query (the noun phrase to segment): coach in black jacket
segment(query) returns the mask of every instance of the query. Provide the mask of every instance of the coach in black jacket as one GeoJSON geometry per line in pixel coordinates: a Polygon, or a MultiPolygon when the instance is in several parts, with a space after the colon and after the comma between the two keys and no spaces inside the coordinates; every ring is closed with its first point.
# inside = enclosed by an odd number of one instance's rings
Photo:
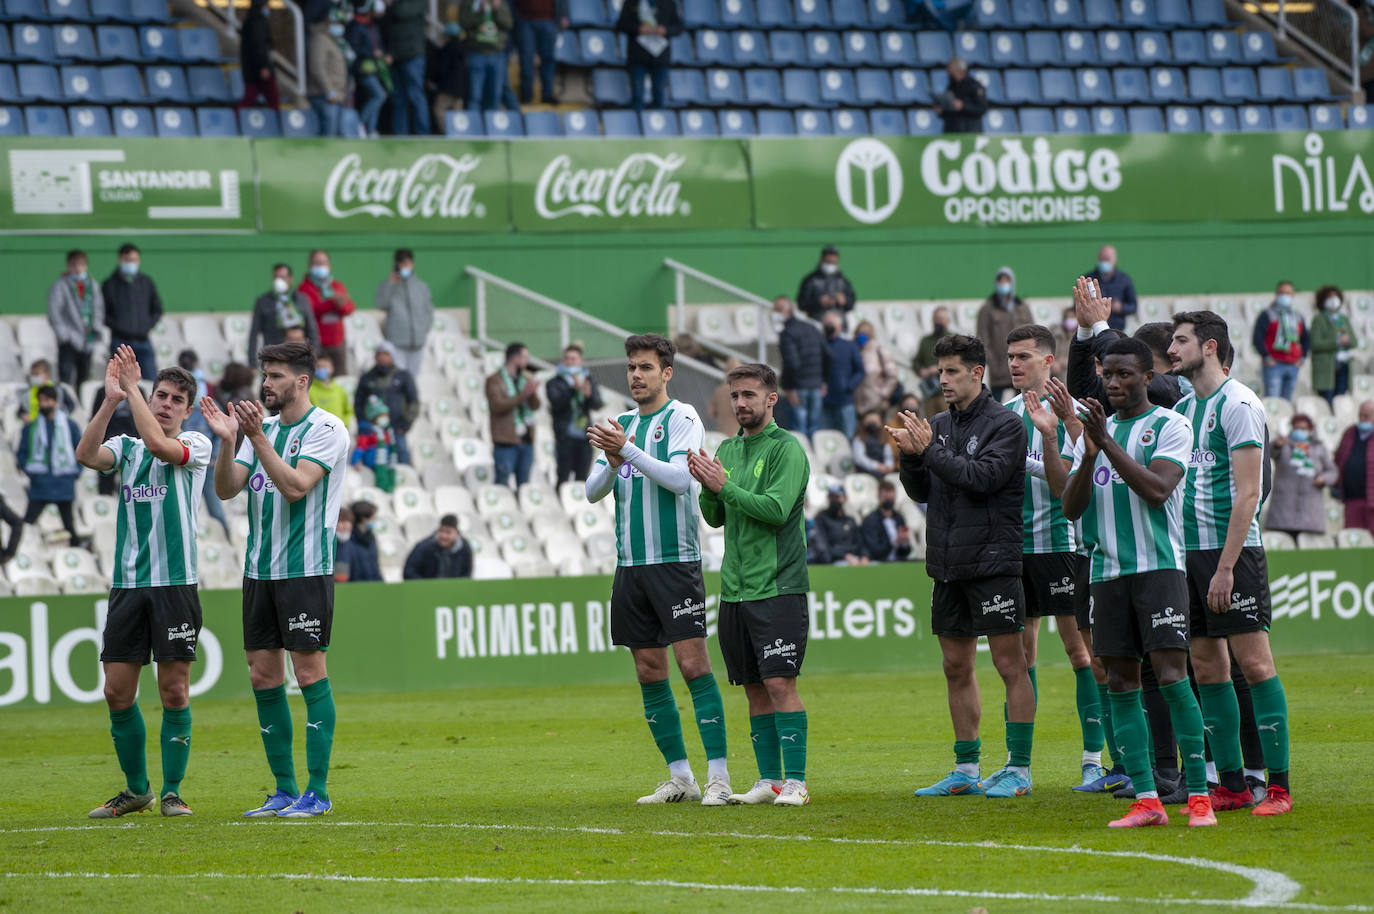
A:
{"type": "Polygon", "coordinates": [[[905,428],[893,435],[900,450],[900,481],[913,500],[928,504],[926,568],[935,582],[932,603],[932,630],[940,639],[955,735],[956,769],[936,784],[917,790],[917,796],[944,796],[982,792],[995,797],[1024,796],[1030,792],[1030,760],[1035,702],[1020,635],[1025,623],[1025,601],[1021,582],[1025,469],[1027,432],[1017,415],[993,399],[983,383],[987,353],[980,339],[961,335],[942,337],[935,348],[941,388],[949,408],[928,422],[908,413],[901,414],[905,428]],[[978,691],[973,672],[978,636],[986,634],[995,665],[1006,687],[1008,765],[979,784],[978,691]]]}

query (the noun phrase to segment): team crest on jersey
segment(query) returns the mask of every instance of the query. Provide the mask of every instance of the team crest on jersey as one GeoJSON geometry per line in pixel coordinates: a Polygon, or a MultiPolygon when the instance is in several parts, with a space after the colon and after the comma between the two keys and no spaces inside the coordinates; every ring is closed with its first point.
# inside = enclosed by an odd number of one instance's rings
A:
{"type": "Polygon", "coordinates": [[[1147,447],[1151,445],[1155,442],[1156,435],[1154,429],[1147,429],[1142,434],[1139,440],[1140,445],[1143,447],[1147,447]]]}
{"type": "Polygon", "coordinates": [[[299,438],[295,438],[289,445],[287,455],[289,457],[294,457],[299,454],[301,447],[301,443],[299,438]]]}
{"type": "Polygon", "coordinates": [[[659,442],[663,440],[665,433],[664,427],[661,424],[654,429],[652,436],[652,442],[659,442]]]}
{"type": "Polygon", "coordinates": [[[966,453],[970,456],[974,454],[978,447],[979,441],[978,437],[975,435],[968,440],[966,447],[966,453]]]}
{"type": "Polygon", "coordinates": [[[1214,411],[1208,418],[1205,427],[1208,432],[1214,430],[1217,424],[1217,415],[1214,411]]]}
{"type": "Polygon", "coordinates": [[[764,466],[764,460],[760,457],[756,462],[753,469],[753,475],[757,478],[761,478],[764,466]]]}

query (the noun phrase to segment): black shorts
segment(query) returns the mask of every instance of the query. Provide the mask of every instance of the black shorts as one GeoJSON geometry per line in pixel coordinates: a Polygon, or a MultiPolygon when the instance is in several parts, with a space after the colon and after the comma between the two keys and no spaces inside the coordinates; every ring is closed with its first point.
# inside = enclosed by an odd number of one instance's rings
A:
{"type": "Polygon", "coordinates": [[[932,601],[932,631],[936,636],[967,638],[1020,632],[1025,626],[1026,602],[1021,576],[998,576],[971,580],[948,582],[934,581],[932,601]]]}
{"type": "Polygon", "coordinates": [[[1176,570],[1157,570],[1140,573],[1092,584],[1092,630],[1093,652],[1096,656],[1140,659],[1152,651],[1168,649],[1187,650],[1189,642],[1189,625],[1187,609],[1187,580],[1184,572],[1176,570]]]}
{"type": "Polygon", "coordinates": [[[1230,608],[1224,613],[1211,612],[1207,606],[1207,592],[1218,565],[1222,550],[1191,551],[1186,554],[1186,562],[1190,601],[1190,615],[1191,631],[1195,637],[1221,638],[1227,635],[1269,630],[1271,619],[1271,605],[1266,556],[1262,547],[1243,547],[1234,569],[1230,608]]]}
{"type": "Polygon", "coordinates": [[[612,643],[634,649],[663,647],[679,641],[706,637],[705,593],[700,561],[636,566],[618,566],[614,576],[610,610],[612,643]]]}
{"type": "Polygon", "coordinates": [[[1026,608],[1026,617],[1061,616],[1075,615],[1075,599],[1078,582],[1078,556],[1073,553],[1051,553],[1047,554],[1028,554],[1023,557],[1023,572],[1022,577],[1026,608]]]}
{"type": "Polygon", "coordinates": [[[334,578],[329,575],[277,580],[259,580],[245,577],[243,581],[243,630],[245,650],[276,650],[303,651],[324,650],[328,648],[332,626],[334,594],[334,578]]]}
{"type": "Polygon", "coordinates": [[[202,612],[196,585],[171,585],[133,589],[114,589],[110,592],[100,661],[148,664],[151,658],[159,662],[195,660],[198,637],[202,624],[202,612]]]}
{"type": "Polygon", "coordinates": [[[1079,631],[1090,630],[1092,614],[1092,603],[1090,579],[1091,571],[1091,560],[1090,556],[1075,555],[1075,573],[1074,614],[1079,631]]]}
{"type": "Polygon", "coordinates": [[[767,678],[796,677],[800,673],[805,654],[809,625],[807,598],[805,594],[787,594],[756,601],[721,602],[718,619],[718,639],[730,683],[736,685],[758,684],[767,678]]]}

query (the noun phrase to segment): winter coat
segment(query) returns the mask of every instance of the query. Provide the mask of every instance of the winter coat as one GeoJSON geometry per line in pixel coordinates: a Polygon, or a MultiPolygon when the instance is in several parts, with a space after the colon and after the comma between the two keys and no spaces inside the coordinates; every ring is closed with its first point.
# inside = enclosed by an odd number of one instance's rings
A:
{"type": "Polygon", "coordinates": [[[412,550],[405,563],[403,574],[404,580],[471,577],[473,560],[472,550],[466,539],[460,539],[457,550],[446,550],[437,543],[437,536],[432,536],[417,544],[412,550]]]}
{"type": "MultiPolygon", "coordinates": [[[[1343,475],[1345,465],[1355,447],[1358,431],[1353,425],[1345,431],[1338,447],[1335,462],[1338,474],[1343,475]]],[[[1365,487],[1365,504],[1369,509],[1374,510],[1374,440],[1368,440],[1366,444],[1365,487]]],[[[1336,487],[1340,489],[1339,480],[1336,487]]]]}
{"type": "Polygon", "coordinates": [[[826,393],[823,399],[823,405],[827,407],[838,407],[854,405],[854,393],[864,379],[864,364],[859,346],[854,341],[837,335],[827,341],[831,357],[826,393]]]}
{"type": "Polygon", "coordinates": [[[105,325],[110,328],[112,337],[120,339],[145,341],[163,315],[163,306],[153,280],[144,273],[138,273],[131,280],[125,279],[117,268],[101,285],[105,308],[105,325]]]}
{"type": "Polygon", "coordinates": [[[1132,278],[1126,273],[1118,268],[1105,278],[1095,269],[1084,275],[1098,282],[1100,298],[1112,298],[1113,306],[1121,304],[1121,313],[1116,313],[1115,306],[1107,318],[1110,328],[1124,330],[1127,317],[1136,314],[1138,310],[1138,301],[1132,278]]]}
{"type": "MultiPolygon", "coordinates": [[[[534,442],[534,424],[537,417],[532,415],[523,435],[517,434],[515,426],[515,415],[521,399],[508,395],[500,370],[486,378],[485,391],[489,407],[489,426],[493,445],[516,445],[534,442]]],[[[540,402],[537,392],[523,402],[533,414],[538,412],[540,402]]],[[[527,377],[523,374],[516,379],[519,388],[522,392],[527,377]]]]}
{"type": "Polygon", "coordinates": [[[491,22],[496,32],[490,34],[484,31],[487,16],[486,11],[474,6],[473,0],[468,0],[460,5],[459,21],[463,31],[465,51],[469,54],[497,53],[506,54],[508,36],[514,25],[514,20],[509,6],[504,2],[490,10],[491,22]]]}
{"type": "Polygon", "coordinates": [[[859,523],[845,511],[838,517],[833,516],[828,509],[816,515],[808,543],[811,563],[822,564],[844,561],[847,555],[864,556],[868,553],[862,537],[859,523]]]}
{"type": "Polygon", "coordinates": [[[871,338],[861,349],[864,373],[862,381],[854,394],[854,401],[857,413],[861,416],[868,411],[886,409],[898,383],[898,366],[880,342],[871,338]]]}
{"type": "Polygon", "coordinates": [[[343,318],[354,313],[355,306],[348,294],[346,287],[339,281],[331,277],[330,284],[331,297],[325,298],[323,291],[313,276],[308,276],[299,285],[297,291],[306,297],[314,313],[319,335],[319,346],[324,347],[336,347],[344,344],[346,336],[343,318]]]}
{"type": "Polygon", "coordinates": [[[354,408],[360,422],[366,421],[368,400],[375,395],[387,406],[392,427],[402,434],[408,431],[419,412],[418,394],[414,380],[408,372],[394,365],[387,371],[376,365],[362,375],[358,382],[354,397],[354,408]]]}
{"type": "Polygon", "coordinates": [[[1010,309],[1004,306],[994,292],[981,307],[977,315],[975,336],[982,341],[986,350],[987,364],[984,381],[991,388],[1006,388],[1012,383],[1007,358],[1007,335],[1015,327],[1035,322],[1030,308],[1013,290],[1010,309]]]}
{"type": "Polygon", "coordinates": [[[348,70],[346,58],[338,40],[329,31],[329,22],[323,21],[308,27],[309,37],[307,55],[307,96],[330,96],[334,103],[342,104],[348,88],[348,70]]]}
{"type": "Polygon", "coordinates": [[[602,408],[604,403],[599,386],[595,379],[591,379],[590,395],[584,398],[578,415],[573,414],[574,389],[567,379],[561,376],[556,375],[546,383],[546,390],[555,438],[575,437],[580,440],[585,440],[585,428],[591,424],[591,412],[602,408]],[[573,426],[579,430],[575,433],[570,430],[573,426]]]}
{"type": "Polygon", "coordinates": [[[433,305],[429,286],[413,274],[406,279],[384,280],[377,289],[374,298],[374,308],[387,313],[382,328],[384,338],[398,347],[405,349],[417,349],[423,347],[433,324],[433,305]]]}
{"type": "Polygon", "coordinates": [[[375,538],[369,533],[361,533],[356,530],[350,540],[336,542],[335,566],[347,563],[349,570],[349,582],[383,581],[380,569],[378,549],[375,538]]]}
{"type": "Polygon", "coordinates": [[[1014,411],[1004,408],[985,388],[966,410],[949,409],[930,420],[934,438],[921,455],[901,454],[899,479],[912,500],[928,504],[926,570],[933,579],[944,582],[1022,575],[1023,508],[1027,435],[1024,423],[1014,411]]]}
{"type": "Polygon", "coordinates": [[[806,314],[819,321],[827,310],[851,311],[855,304],[855,294],[851,283],[841,271],[828,275],[818,266],[803,278],[797,296],[798,307],[806,314]],[[846,302],[842,305],[825,306],[820,303],[821,297],[827,295],[834,296],[842,293],[846,302]]]}
{"type": "Polygon", "coordinates": [[[82,315],[83,299],[78,295],[75,282],[70,274],[64,273],[50,287],[47,298],[48,318],[59,344],[65,344],[83,351],[89,349],[88,333],[105,326],[105,305],[101,285],[88,274],[85,283],[86,291],[90,291],[92,309],[91,322],[88,328],[82,315]]]}
{"type": "MultiPolygon", "coordinates": [[[[249,365],[257,366],[257,352],[260,346],[273,345],[284,342],[286,329],[278,325],[277,296],[269,291],[255,300],[248,338],[247,359],[249,365]]],[[[318,349],[320,345],[320,333],[310,301],[301,291],[291,292],[293,302],[300,315],[309,342],[318,349]]]]}
{"type": "Polygon", "coordinates": [[[254,83],[260,81],[262,69],[273,70],[270,25],[267,17],[261,12],[265,5],[260,5],[255,3],[242,23],[240,31],[240,58],[241,72],[245,82],[254,83]]]}
{"type": "Polygon", "coordinates": [[[1265,523],[1265,528],[1295,533],[1302,532],[1326,533],[1326,520],[1322,494],[1324,487],[1336,484],[1340,475],[1336,465],[1322,443],[1314,438],[1306,443],[1306,451],[1290,440],[1272,451],[1274,462],[1273,489],[1269,499],[1265,523]]]}
{"type": "MultiPolygon", "coordinates": [[[[881,509],[875,509],[862,520],[861,532],[868,557],[873,561],[879,562],[894,561],[904,561],[909,557],[912,547],[909,537],[898,542],[895,549],[889,536],[881,509]]],[[[899,527],[907,525],[900,512],[894,511],[893,518],[899,527]]]]}
{"type": "Polygon", "coordinates": [[[392,0],[387,6],[382,22],[383,42],[386,51],[397,63],[426,55],[426,18],[428,14],[428,0],[392,0]]]}
{"type": "Polygon", "coordinates": [[[1295,313],[1294,317],[1297,322],[1298,340],[1280,349],[1276,338],[1282,323],[1276,306],[1268,309],[1259,315],[1254,326],[1252,342],[1257,352],[1266,359],[1272,359],[1281,364],[1299,364],[1306,356],[1310,348],[1310,337],[1307,325],[1300,315],[1295,313]]]}
{"type": "Polygon", "coordinates": [[[966,74],[963,78],[949,85],[948,92],[963,103],[961,110],[944,109],[940,114],[944,124],[944,133],[950,134],[969,133],[973,134],[981,133],[981,120],[988,107],[986,92],[980,81],[966,74]]]}
{"type": "Polygon", "coordinates": [[[1358,344],[1358,339],[1347,315],[1338,312],[1334,315],[1326,311],[1321,311],[1313,318],[1310,328],[1311,374],[1313,390],[1330,391],[1336,388],[1337,353],[1345,349],[1354,349],[1358,344]],[[1338,339],[1343,332],[1349,337],[1348,346],[1341,346],[1338,339]]]}
{"type": "MultiPolygon", "coordinates": [[[[1088,398],[1096,399],[1102,406],[1107,416],[1114,415],[1115,409],[1107,397],[1104,383],[1096,372],[1096,362],[1103,350],[1118,338],[1105,332],[1088,340],[1075,339],[1070,343],[1066,384],[1072,397],[1080,400],[1088,398]]],[[[1178,376],[1171,373],[1156,372],[1147,389],[1147,395],[1151,403],[1166,408],[1173,408],[1183,395],[1178,376]]]]}
{"type": "Polygon", "coordinates": [[[785,391],[794,389],[819,390],[828,380],[831,369],[831,352],[821,331],[813,325],[794,316],[786,321],[779,336],[782,366],[780,388],[785,391]]]}
{"type": "MultiPolygon", "coordinates": [[[[627,36],[627,64],[631,67],[642,66],[646,67],[669,66],[672,61],[671,43],[665,46],[660,55],[654,56],[638,42],[640,22],[638,0],[623,0],[615,30],[627,36]]],[[[668,41],[683,33],[684,26],[676,0],[653,0],[655,21],[666,29],[668,41]]]]}

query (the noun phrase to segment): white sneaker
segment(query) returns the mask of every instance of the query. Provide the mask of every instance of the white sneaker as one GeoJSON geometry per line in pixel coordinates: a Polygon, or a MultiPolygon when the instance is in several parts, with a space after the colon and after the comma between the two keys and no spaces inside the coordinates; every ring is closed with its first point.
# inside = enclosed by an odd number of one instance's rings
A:
{"type": "Polygon", "coordinates": [[[658,785],[655,791],[648,795],[638,798],[637,803],[643,805],[653,804],[676,803],[684,801],[699,801],[702,797],[701,791],[695,780],[690,781],[677,777],[673,777],[658,785]]]}
{"type": "Polygon", "coordinates": [[[709,778],[700,803],[704,806],[724,806],[729,803],[731,796],[731,789],[727,780],[718,776],[709,778]]]}
{"type": "Polygon", "coordinates": [[[742,794],[733,794],[729,796],[728,803],[735,805],[749,805],[772,804],[781,790],[781,784],[777,781],[766,779],[760,779],[746,792],[742,794]]]}
{"type": "Polygon", "coordinates": [[[811,800],[809,793],[804,782],[794,779],[787,779],[780,792],[774,800],[774,805],[781,806],[793,806],[797,807],[808,805],[811,800]]]}

